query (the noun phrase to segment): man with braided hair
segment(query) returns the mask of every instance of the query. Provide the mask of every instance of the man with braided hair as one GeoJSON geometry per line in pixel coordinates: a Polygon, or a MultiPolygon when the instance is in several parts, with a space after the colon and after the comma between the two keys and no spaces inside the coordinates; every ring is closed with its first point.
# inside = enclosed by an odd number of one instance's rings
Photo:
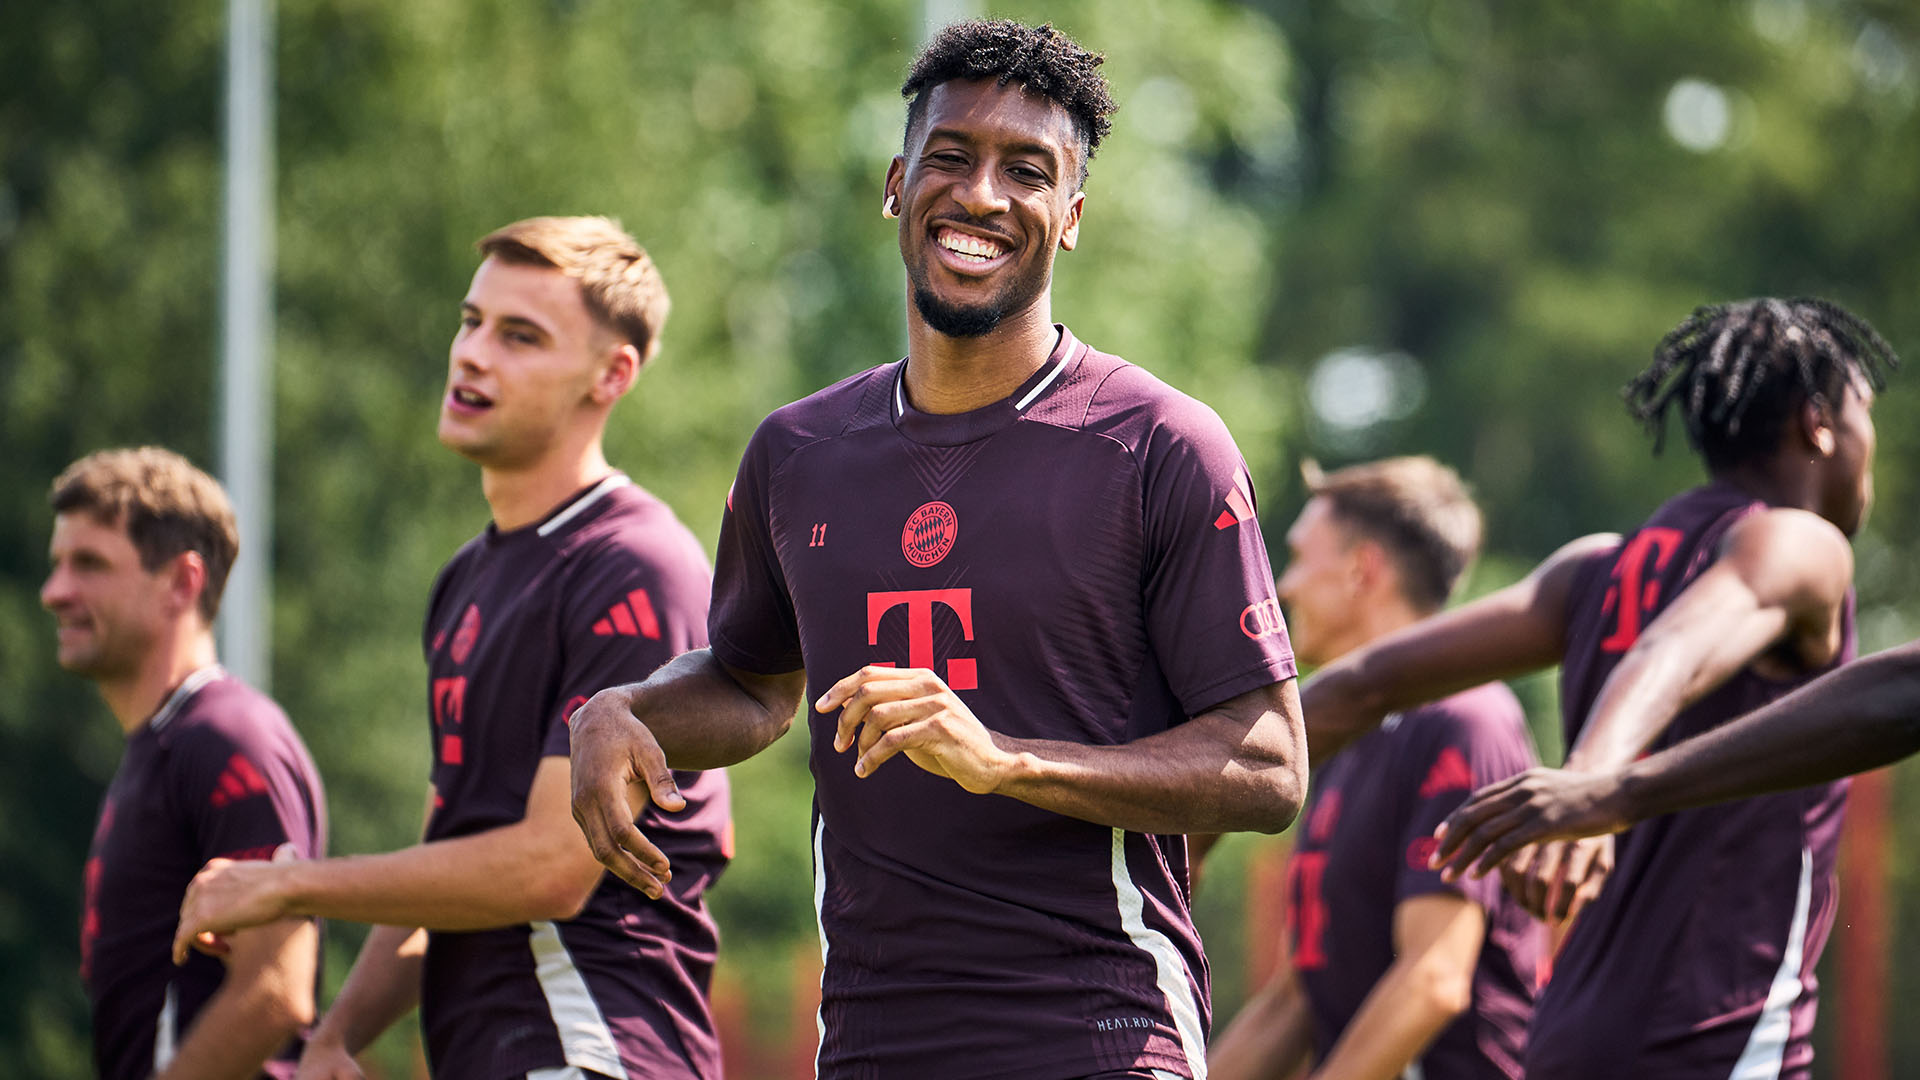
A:
{"type": "MultiPolygon", "coordinates": [[[[1614,771],[1646,752],[1708,731],[1838,667],[1854,655],[1851,536],[1863,522],[1872,497],[1873,399],[1897,358],[1866,323],[1827,301],[1760,299],[1699,309],[1660,343],[1651,366],[1626,388],[1630,409],[1657,434],[1673,409],[1710,472],[1708,484],[1676,495],[1627,536],[1591,535],[1562,547],[1519,584],[1374,643],[1323,669],[1302,694],[1313,754],[1328,755],[1393,712],[1474,684],[1559,663],[1569,769],[1614,771]]],[[[1611,837],[1547,843],[1518,851],[1502,868],[1508,888],[1533,910],[1557,919],[1578,910],[1528,1030],[1525,1075],[1550,1078],[1807,1076],[1810,1066],[1816,965],[1834,916],[1834,869],[1845,781],[1676,814],[1611,837]]]]}
{"type": "Polygon", "coordinates": [[[958,23],[937,34],[910,69],[905,144],[885,175],[881,212],[897,224],[908,289],[909,353],[774,412],[751,439],[722,520],[708,648],[683,655],[646,682],[602,691],[575,716],[572,749],[575,814],[605,866],[650,892],[677,873],[628,798],[678,805],[669,768],[708,768],[747,758],[784,733],[805,693],[814,779],[814,891],[823,945],[820,1076],[930,1080],[1203,1077],[1208,1004],[1205,963],[1189,912],[1184,832],[1282,829],[1296,814],[1306,777],[1293,665],[1243,461],[1216,415],[1132,365],[1088,347],[1050,316],[1054,253],[1075,247],[1086,197],[1080,183],[1113,108],[1094,56],[1055,30],[1002,21],[958,23]]]}

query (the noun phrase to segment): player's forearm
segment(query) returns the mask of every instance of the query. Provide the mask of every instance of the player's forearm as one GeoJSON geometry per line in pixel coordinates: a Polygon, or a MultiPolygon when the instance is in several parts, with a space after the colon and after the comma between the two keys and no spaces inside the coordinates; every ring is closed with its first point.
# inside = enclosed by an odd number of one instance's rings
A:
{"type": "Polygon", "coordinates": [[[1290,969],[1280,972],[1244,1005],[1224,1031],[1212,1041],[1208,1051],[1208,1071],[1213,1080],[1272,1080],[1289,1077],[1309,1058],[1312,1050],[1312,1024],[1306,1000],[1295,975],[1290,969]]]}
{"type": "Polygon", "coordinates": [[[1624,658],[1607,681],[1566,760],[1565,767],[1576,771],[1607,772],[1624,768],[1653,744],[1685,705],[1685,692],[1694,667],[1678,650],[1637,649],[1624,658]]]}
{"type": "Polygon", "coordinates": [[[674,769],[703,770],[728,766],[750,758],[781,736],[790,726],[804,688],[804,676],[759,678],[730,670],[704,648],[678,656],[642,682],[605,691],[624,696],[628,711],[647,727],[674,769]]]}
{"type": "Polygon", "coordinates": [[[1627,766],[1621,777],[1622,802],[1633,821],[1692,807],[1821,783],[1892,763],[1920,751],[1920,643],[1913,643],[1852,663],[1745,717],[1627,766]]]}
{"type": "MultiPolygon", "coordinates": [[[[276,954],[263,963],[232,967],[218,990],[207,1001],[180,1042],[173,1058],[154,1080],[247,1080],[258,1075],[264,1063],[315,1017],[314,985],[317,961],[318,931],[309,921],[296,926],[261,927],[247,933],[273,940],[276,954]]],[[[246,946],[236,940],[236,952],[243,952],[246,946]]]]}
{"type": "Polygon", "coordinates": [[[1427,956],[1402,956],[1383,975],[1313,1075],[1313,1080],[1396,1080],[1406,1069],[1471,1002],[1471,971],[1445,970],[1427,956]]]}
{"type": "Polygon", "coordinates": [[[523,821],[481,833],[431,841],[393,852],[288,864],[280,888],[290,913],[367,923],[455,931],[487,929],[538,920],[571,917],[590,888],[582,889],[583,875],[596,881],[599,871],[576,832],[555,838],[523,821]]]}
{"type": "Polygon", "coordinates": [[[360,1052],[419,1003],[426,938],[425,930],[393,926],[373,926],[342,988],[312,1036],[313,1045],[331,1041],[353,1055],[360,1052]]]}
{"type": "Polygon", "coordinates": [[[1559,662],[1559,629],[1542,625],[1519,600],[1497,596],[1430,619],[1376,641],[1324,667],[1304,681],[1301,697],[1311,760],[1323,763],[1355,739],[1375,729],[1389,714],[1411,708],[1496,679],[1504,679],[1559,662]]]}
{"type": "Polygon", "coordinates": [[[1295,819],[1305,792],[1305,756],[1299,745],[1296,723],[1280,710],[1270,710],[1254,721],[1208,713],[1157,735],[1116,746],[1095,746],[1052,740],[1018,740],[996,736],[994,740],[1013,755],[1008,777],[994,791],[1055,812],[1128,831],[1158,834],[1244,831],[1279,832],[1295,819]]]}

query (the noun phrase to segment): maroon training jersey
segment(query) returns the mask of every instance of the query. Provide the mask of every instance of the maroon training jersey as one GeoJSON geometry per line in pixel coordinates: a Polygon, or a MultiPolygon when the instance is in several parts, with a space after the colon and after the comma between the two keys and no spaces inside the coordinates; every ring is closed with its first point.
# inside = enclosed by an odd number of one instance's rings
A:
{"type": "MultiPolygon", "coordinates": [[[[1552,980],[1541,996],[1529,1040],[1528,1073],[1541,1077],[1751,1078],[1807,1075],[1816,997],[1815,967],[1831,926],[1835,902],[1834,870],[1847,782],[1839,782],[1664,816],[1637,826],[1617,838],[1615,869],[1598,899],[1581,914],[1555,962],[1552,980]]],[[[1571,746],[1610,672],[1640,633],[1714,558],[1729,528],[1767,505],[1725,484],[1711,484],[1673,497],[1615,550],[1590,560],[1575,582],[1562,678],[1563,713],[1571,746]]],[[[1852,596],[1848,598],[1840,657],[1825,668],[1788,680],[1769,679],[1748,668],[1675,718],[1653,749],[1665,748],[1766,704],[1854,656],[1852,596]]]]}
{"type": "MultiPolygon", "coordinates": [[[[709,578],[704,551],[664,504],[617,474],[568,500],[540,523],[504,533],[491,526],[454,555],[434,585],[425,626],[432,726],[435,805],[425,834],[429,840],[479,833],[521,821],[536,770],[544,757],[568,755],[568,717],[596,690],[641,679],[676,654],[703,645],[709,578]]],[[[655,901],[607,874],[578,917],[472,932],[430,933],[420,1007],[427,1051],[435,1076],[496,1080],[567,1064],[615,1078],[718,1078],[722,1068],[707,995],[718,939],[702,895],[731,857],[727,777],[715,772],[677,774],[688,807],[674,815],[650,807],[638,824],[674,864],[667,894],[655,901]]]]}
{"type": "Polygon", "coordinates": [[[1426,864],[1435,847],[1432,832],[1472,791],[1538,764],[1519,703],[1504,683],[1489,683],[1393,717],[1319,767],[1288,869],[1287,924],[1291,956],[1313,1014],[1315,1055],[1323,1060],[1394,960],[1393,919],[1400,902],[1437,892],[1466,896],[1486,913],[1486,933],[1473,979],[1472,1006],[1439,1034],[1416,1064],[1424,1080],[1504,1080],[1521,1077],[1521,1058],[1545,936],[1545,928],[1503,893],[1497,876],[1448,884],[1426,864]]]}
{"type": "MultiPolygon", "coordinates": [[[[902,361],[872,369],[772,414],[753,436],[731,494],[720,543],[710,635],[718,659],[761,674],[807,669],[810,699],[868,663],[932,668],[991,729],[1011,735],[1110,746],[1164,731],[1231,698],[1294,675],[1243,461],[1218,416],[1134,366],[1081,345],[1064,327],[1049,360],[1007,399],[967,414],[925,415],[905,400],[902,361]]],[[[1184,1078],[1202,1070],[1208,1007],[1205,961],[1189,916],[1184,837],[1135,834],[1061,816],[1003,796],[977,796],[898,757],[863,781],[831,744],[837,718],[810,713],[816,897],[825,956],[820,1074],[826,1077],[1079,1077],[1110,1070],[1155,1068],[1184,1078]]]]}
{"type": "MultiPolygon", "coordinates": [[[[282,711],[270,699],[215,666],[191,674],[145,725],[134,732],[103,801],[86,866],[81,938],[82,977],[92,1005],[95,1069],[101,1080],[145,1080],[168,1063],[198,1014],[226,977],[222,961],[195,951],[184,967],[174,967],[169,950],[190,879],[212,858],[268,859],[280,844],[291,844],[299,858],[310,859],[325,855],[326,811],[321,780],[304,745],[282,711]]],[[[267,1075],[291,1078],[302,1044],[296,1038],[267,1066],[267,1075]]]]}

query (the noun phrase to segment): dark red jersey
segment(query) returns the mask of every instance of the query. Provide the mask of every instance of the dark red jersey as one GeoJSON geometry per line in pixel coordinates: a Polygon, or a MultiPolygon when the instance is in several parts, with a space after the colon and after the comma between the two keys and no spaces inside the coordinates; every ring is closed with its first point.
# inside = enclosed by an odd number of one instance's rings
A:
{"type": "MultiPolygon", "coordinates": [[[[81,938],[82,976],[93,1010],[95,1068],[101,1080],[143,1080],[168,1063],[200,1011],[226,977],[222,961],[194,951],[183,968],[172,965],[170,950],[184,895],[193,876],[212,858],[269,859],[281,844],[291,844],[299,858],[321,858],[326,846],[326,811],[322,784],[307,750],[281,710],[270,699],[215,666],[195,671],[144,726],[134,732],[104,798],[86,866],[81,938]]],[[[275,1077],[291,1077],[302,1044],[294,1039],[265,1070],[275,1077]]]]}
{"type": "MultiPolygon", "coordinates": [[[[711,640],[720,660],[757,673],[807,670],[809,699],[869,663],[934,670],[989,728],[1012,736],[1110,746],[1162,732],[1232,698],[1294,675],[1243,460],[1214,412],[1126,362],[1090,349],[1064,330],[1047,362],[1005,400],[965,414],[918,412],[903,391],[904,361],[872,369],[772,414],[753,436],[730,497],[719,550],[711,640]]],[[[1136,834],[1065,817],[1004,796],[977,796],[898,757],[864,780],[831,744],[837,718],[810,713],[816,897],[825,955],[820,1074],[827,1077],[1074,1077],[1133,1068],[1200,1076],[1208,1016],[1206,967],[1189,914],[1185,838],[1136,834]]]]}
{"type": "Polygon", "coordinates": [[[1517,1080],[1545,937],[1545,928],[1503,893],[1497,876],[1448,884],[1427,863],[1434,850],[1433,831],[1472,791],[1538,764],[1518,700],[1503,684],[1493,683],[1396,715],[1318,767],[1288,867],[1287,925],[1291,956],[1312,1011],[1316,1056],[1323,1059],[1396,958],[1393,940],[1394,912],[1402,901],[1439,892],[1466,896],[1486,913],[1486,933],[1473,979],[1472,1006],[1443,1031],[1415,1064],[1424,1080],[1517,1080]]]}
{"type": "MultiPolygon", "coordinates": [[[[1684,1078],[1806,1076],[1817,992],[1814,969],[1832,924],[1835,902],[1834,870],[1847,782],[1839,782],[1664,816],[1637,826],[1617,838],[1615,870],[1598,899],[1581,914],[1555,962],[1553,976],[1538,1004],[1526,1059],[1529,1076],[1684,1078]]],[[[1571,746],[1607,678],[1642,630],[1712,562],[1729,528],[1767,505],[1725,484],[1712,484],[1673,497],[1614,550],[1590,560],[1576,580],[1562,678],[1563,713],[1571,746]]],[[[1653,748],[1664,748],[1761,707],[1854,656],[1852,597],[1848,599],[1841,656],[1824,669],[1772,680],[1748,668],[1678,715],[1653,748]]]]}
{"type": "MultiPolygon", "coordinates": [[[[709,576],[703,549],[665,505],[618,474],[579,494],[539,523],[505,533],[491,527],[460,550],[435,581],[425,625],[436,801],[426,833],[429,840],[473,834],[521,821],[536,770],[543,758],[568,754],[568,718],[598,689],[642,679],[678,653],[704,645],[709,576]]],[[[567,1064],[616,1078],[718,1078],[722,1073],[707,993],[718,940],[702,896],[731,855],[727,777],[715,771],[678,775],[688,806],[676,814],[649,808],[639,825],[673,862],[674,874],[666,896],[654,901],[607,874],[577,918],[473,932],[430,933],[421,1006],[428,1056],[436,1076],[497,1080],[567,1064]]]]}

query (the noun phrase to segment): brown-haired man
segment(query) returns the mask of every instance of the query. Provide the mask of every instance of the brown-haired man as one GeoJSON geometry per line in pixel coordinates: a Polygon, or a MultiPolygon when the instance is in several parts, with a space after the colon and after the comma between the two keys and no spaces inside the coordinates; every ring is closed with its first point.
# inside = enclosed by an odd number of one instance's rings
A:
{"type": "MultiPolygon", "coordinates": [[[[1311,1056],[1320,1077],[1391,1077],[1414,1071],[1432,1080],[1517,1077],[1542,943],[1543,928],[1491,880],[1451,884],[1427,866],[1433,828],[1477,786],[1513,775],[1536,763],[1520,706],[1506,686],[1492,681],[1407,712],[1316,764],[1316,774],[1287,877],[1288,949],[1279,971],[1214,1043],[1208,1056],[1215,1080],[1289,1075],[1311,1056]]],[[[1456,473],[1427,457],[1402,457],[1306,476],[1310,498],[1287,535],[1289,560],[1277,584],[1298,656],[1319,666],[1439,611],[1479,549],[1482,518],[1456,473]]]]}
{"type": "Polygon", "coordinates": [[[301,1031],[312,1020],[318,959],[318,930],[310,920],[285,919],[231,936],[222,957],[198,956],[182,969],[168,963],[167,948],[179,903],[194,874],[209,858],[266,859],[279,852],[311,858],[325,851],[325,805],[320,781],[304,745],[276,704],[218,667],[211,626],[239,546],[233,511],[218,484],[177,454],[152,447],[95,453],[71,465],[53,484],[52,566],[40,599],[57,620],[59,665],[95,682],[127,738],[125,753],[104,798],[86,866],[81,971],[93,1011],[95,1069],[104,1080],[176,1079],[292,1073],[301,1031]]]}
{"type": "Polygon", "coordinates": [[[224,864],[207,868],[184,905],[174,948],[183,955],[194,938],[296,911],[376,924],[340,996],[317,1029],[303,1064],[303,1077],[358,1076],[351,1056],[418,1001],[433,1073],[465,1080],[719,1076],[720,1062],[706,993],[717,940],[702,894],[726,863],[727,793],[723,773],[680,776],[685,806],[650,813],[647,825],[676,849],[677,875],[657,901],[602,873],[569,813],[569,717],[600,686],[643,677],[674,654],[703,644],[710,573],[701,547],[665,506],[607,465],[601,440],[610,412],[657,349],[668,297],[646,252],[607,218],[537,218],[507,226],[479,241],[484,258],[462,303],[437,433],[442,443],[478,464],[493,522],[449,561],[432,588],[424,632],[434,759],[424,843],[397,852],[266,869],[224,864]]]}

